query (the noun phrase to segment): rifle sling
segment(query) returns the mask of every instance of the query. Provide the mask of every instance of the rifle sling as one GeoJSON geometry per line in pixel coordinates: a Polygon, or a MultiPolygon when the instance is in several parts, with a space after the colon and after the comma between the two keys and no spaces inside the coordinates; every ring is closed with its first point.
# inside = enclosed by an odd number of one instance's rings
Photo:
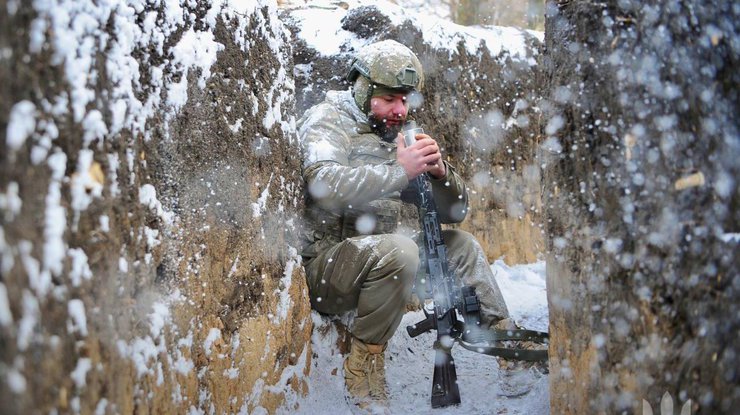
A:
{"type": "Polygon", "coordinates": [[[549,334],[545,332],[523,329],[508,330],[490,329],[484,329],[478,328],[467,331],[462,336],[463,340],[469,343],[492,342],[511,340],[530,341],[540,343],[549,343],[549,334]]]}
{"type": "Polygon", "coordinates": [[[464,348],[477,353],[501,357],[512,360],[531,361],[544,361],[548,360],[548,352],[546,349],[542,350],[533,350],[497,347],[486,345],[468,343],[459,339],[459,344],[464,348]]]}
{"type": "Polygon", "coordinates": [[[549,338],[548,333],[531,330],[520,329],[514,330],[479,329],[473,334],[468,330],[458,341],[462,347],[475,352],[483,354],[502,357],[507,359],[529,361],[543,361],[548,360],[548,353],[547,349],[541,350],[534,350],[492,346],[492,343],[509,340],[522,341],[527,341],[544,344],[548,344],[549,338]]]}

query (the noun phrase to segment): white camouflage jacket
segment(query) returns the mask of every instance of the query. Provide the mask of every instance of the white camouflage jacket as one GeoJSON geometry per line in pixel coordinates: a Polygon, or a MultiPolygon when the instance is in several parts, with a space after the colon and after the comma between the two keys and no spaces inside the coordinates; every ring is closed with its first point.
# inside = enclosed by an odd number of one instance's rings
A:
{"type": "MultiPolygon", "coordinates": [[[[303,159],[303,175],[308,191],[306,202],[306,225],[303,235],[303,256],[311,258],[345,238],[365,234],[392,233],[397,226],[402,204],[401,193],[410,183],[403,168],[396,160],[396,144],[382,141],[371,129],[367,116],[360,111],[349,91],[329,91],[324,102],[310,108],[298,122],[298,131],[303,159]]],[[[440,220],[444,223],[460,223],[466,215],[468,207],[467,189],[463,181],[450,165],[446,164],[447,176],[442,179],[430,178],[440,220]]]]}

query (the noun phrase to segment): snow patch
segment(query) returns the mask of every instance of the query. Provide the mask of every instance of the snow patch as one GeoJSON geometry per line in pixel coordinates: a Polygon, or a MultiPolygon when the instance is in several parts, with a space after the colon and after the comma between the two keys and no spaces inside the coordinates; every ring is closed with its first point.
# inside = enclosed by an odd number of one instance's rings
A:
{"type": "Polygon", "coordinates": [[[222,335],[220,329],[216,328],[211,328],[204,342],[204,349],[207,357],[211,355],[211,348],[214,343],[218,340],[222,340],[222,335]]]}
{"type": "Polygon", "coordinates": [[[546,126],[545,131],[547,135],[553,135],[565,125],[565,121],[563,117],[559,116],[553,116],[548,122],[546,126]]]}
{"type": "Polygon", "coordinates": [[[12,368],[7,371],[6,378],[7,383],[9,388],[13,393],[18,394],[22,394],[26,392],[27,383],[25,378],[16,368],[12,368]]]}
{"type": "Polygon", "coordinates": [[[540,148],[544,150],[549,153],[558,154],[562,152],[562,146],[559,140],[555,137],[549,137],[540,144],[540,148]]]}
{"type": "Polygon", "coordinates": [[[8,0],[7,3],[7,11],[9,15],[13,16],[16,14],[19,7],[19,0],[8,0]]]}
{"type": "Polygon", "coordinates": [[[98,403],[95,408],[94,415],[105,415],[106,413],[106,409],[108,406],[108,400],[104,398],[102,398],[98,403]]]}
{"type": "Polygon", "coordinates": [[[90,110],[85,117],[82,123],[84,129],[83,138],[83,148],[87,148],[95,140],[102,140],[108,132],[108,129],[103,119],[102,113],[98,110],[90,110]]]}
{"type": "Polygon", "coordinates": [[[194,362],[190,359],[185,358],[178,350],[180,354],[177,359],[174,363],[174,369],[179,373],[185,376],[189,375],[193,371],[194,367],[194,362]]]}
{"type": "Polygon", "coordinates": [[[294,270],[301,262],[301,258],[296,248],[288,245],[288,259],[284,271],[283,276],[280,280],[280,284],[281,288],[279,294],[279,298],[275,315],[273,319],[273,324],[278,324],[287,318],[291,303],[290,290],[294,270]]]}
{"type": "Polygon", "coordinates": [[[0,326],[8,328],[13,323],[13,319],[9,304],[9,299],[7,293],[7,289],[5,285],[0,281],[0,326]]]}
{"type": "Polygon", "coordinates": [[[78,248],[73,248],[66,251],[71,261],[71,269],[69,273],[69,277],[74,287],[79,287],[83,279],[90,280],[92,277],[92,272],[89,267],[88,262],[88,257],[82,249],[78,248]]]}
{"type": "MultiPolygon", "coordinates": [[[[158,355],[167,353],[167,342],[165,338],[165,327],[171,324],[171,317],[169,309],[171,304],[182,299],[181,293],[177,290],[167,297],[152,304],[152,311],[149,315],[149,335],[133,339],[129,342],[118,340],[116,344],[119,353],[122,357],[130,359],[137,371],[137,377],[140,378],[145,375],[154,376],[157,385],[163,384],[164,376],[162,362],[158,361],[158,355]]],[[[167,355],[168,361],[172,365],[171,357],[167,355]]]]}
{"type": "Polygon", "coordinates": [[[39,305],[37,299],[31,292],[24,290],[22,296],[22,308],[23,312],[22,317],[18,325],[17,344],[19,351],[25,351],[29,346],[33,336],[35,327],[37,325],[40,314],[39,305]]]}
{"type": "Polygon", "coordinates": [[[155,302],[152,306],[153,311],[149,314],[150,324],[150,332],[152,336],[156,338],[162,335],[162,330],[166,324],[170,321],[170,311],[168,307],[165,303],[159,302],[155,302]]]}
{"type": "MultiPolygon", "coordinates": [[[[51,170],[51,179],[45,201],[46,202],[44,235],[45,239],[44,246],[44,257],[43,261],[45,274],[49,272],[55,275],[61,275],[63,268],[63,261],[66,255],[66,245],[64,241],[64,235],[66,227],[66,210],[61,203],[61,187],[66,169],[67,156],[61,152],[57,152],[48,157],[48,164],[51,170]]],[[[50,282],[50,277],[47,285],[46,278],[37,291],[41,296],[45,295],[49,288],[50,282]]]]}
{"type": "Polygon", "coordinates": [[[127,273],[129,269],[128,263],[127,259],[123,257],[119,257],[118,266],[119,271],[122,273],[127,273]]]}
{"type": "Polygon", "coordinates": [[[85,306],[82,300],[78,299],[73,299],[68,302],[68,313],[70,318],[67,323],[67,330],[69,334],[78,333],[83,336],[88,336],[87,326],[87,322],[85,310],[85,306]]]}
{"type": "Polygon", "coordinates": [[[86,385],[86,377],[87,373],[92,367],[92,363],[90,358],[80,358],[77,362],[75,369],[72,372],[70,376],[78,389],[83,389],[86,385]]]}
{"type": "Polygon", "coordinates": [[[179,82],[173,82],[170,86],[167,92],[167,103],[173,107],[178,112],[187,101],[188,76],[190,68],[195,68],[201,71],[197,79],[197,83],[200,88],[205,88],[206,81],[211,75],[210,67],[216,62],[217,53],[225,48],[223,45],[215,41],[215,35],[211,32],[197,32],[192,27],[183,34],[180,40],[172,50],[173,58],[172,62],[178,70],[182,72],[179,82]]]}
{"type": "Polygon", "coordinates": [[[48,292],[49,286],[51,282],[51,278],[48,272],[41,273],[40,264],[32,255],[33,245],[30,241],[20,240],[17,245],[21,261],[28,277],[29,283],[29,287],[35,291],[40,295],[44,295],[48,292]]]}
{"type": "Polygon", "coordinates": [[[139,190],[139,200],[141,204],[147,207],[151,210],[167,225],[172,225],[174,216],[172,212],[167,211],[163,208],[161,203],[157,198],[156,190],[152,184],[143,184],[139,190]]]}
{"type": "Polygon", "coordinates": [[[138,378],[150,372],[149,363],[150,360],[155,360],[158,353],[157,347],[151,337],[147,337],[134,339],[129,346],[124,340],[117,340],[117,347],[120,355],[129,358],[133,363],[136,369],[138,378]]]}
{"type": "Polygon", "coordinates": [[[291,14],[298,24],[300,31],[297,35],[310,47],[315,50],[321,55],[326,56],[336,56],[342,52],[342,46],[349,50],[358,50],[365,44],[355,34],[344,30],[341,22],[347,12],[340,8],[330,9],[308,8],[306,9],[293,11],[291,14]]]}
{"type": "Polygon", "coordinates": [[[736,243],[740,242],[740,233],[725,233],[720,236],[721,241],[722,240],[728,243],[732,243],[732,242],[736,243]]]}
{"type": "Polygon", "coordinates": [[[267,386],[263,389],[274,394],[285,393],[284,385],[287,385],[293,377],[301,378],[305,369],[307,360],[308,347],[304,347],[302,353],[298,358],[295,365],[289,365],[283,369],[280,379],[273,385],[267,386]]]}
{"type": "Polygon", "coordinates": [[[110,194],[112,198],[120,197],[120,191],[118,183],[118,171],[120,164],[120,159],[118,153],[110,153],[107,157],[109,166],[108,173],[110,185],[110,194]]]}
{"type": "Polygon", "coordinates": [[[512,317],[520,324],[529,329],[544,331],[548,331],[549,322],[546,291],[546,264],[543,260],[536,263],[509,266],[501,259],[497,259],[491,267],[512,317]]]}
{"type": "Polygon", "coordinates": [[[11,151],[17,151],[22,147],[27,139],[36,130],[36,121],[37,113],[36,106],[30,101],[25,100],[17,103],[13,106],[10,112],[9,119],[6,131],[6,144],[11,151]]]}
{"type": "Polygon", "coordinates": [[[19,196],[19,187],[18,183],[13,181],[8,183],[7,191],[4,194],[0,193],[0,209],[5,212],[5,220],[8,222],[12,221],[20,213],[22,206],[22,201],[19,196]]]}
{"type": "Polygon", "coordinates": [[[260,217],[264,212],[266,210],[267,200],[269,196],[269,189],[273,175],[272,174],[256,203],[252,203],[252,207],[253,217],[256,218],[260,217]]]}
{"type": "Polygon", "coordinates": [[[106,215],[101,215],[99,218],[99,228],[101,232],[108,233],[110,230],[110,220],[108,216],[106,215]]]}
{"type": "Polygon", "coordinates": [[[5,238],[5,234],[4,229],[1,225],[0,228],[0,271],[3,275],[7,275],[11,271],[15,264],[13,249],[8,244],[5,238]]]}

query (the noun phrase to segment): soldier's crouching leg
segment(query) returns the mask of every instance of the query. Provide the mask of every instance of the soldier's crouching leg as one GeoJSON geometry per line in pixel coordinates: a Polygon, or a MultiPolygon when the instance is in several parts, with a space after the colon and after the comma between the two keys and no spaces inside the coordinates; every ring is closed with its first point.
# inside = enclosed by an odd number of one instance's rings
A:
{"type": "Polygon", "coordinates": [[[349,238],[334,246],[305,265],[312,305],[317,311],[329,314],[335,314],[356,309],[356,314],[352,331],[354,336],[366,343],[383,345],[395,332],[405,311],[405,306],[410,297],[413,282],[419,262],[418,248],[412,239],[398,234],[384,234],[349,238]]]}
{"type": "Polygon", "coordinates": [[[405,307],[410,298],[413,283],[419,263],[418,248],[412,239],[401,235],[392,234],[378,236],[382,241],[374,247],[377,260],[362,283],[357,305],[357,313],[354,323],[353,334],[365,342],[373,344],[384,344],[392,337],[399,325],[402,317],[405,312],[405,307]]]}
{"type": "Polygon", "coordinates": [[[500,290],[484,252],[473,235],[466,231],[456,230],[443,230],[443,237],[448,249],[448,254],[451,270],[457,274],[465,284],[475,287],[481,304],[481,315],[483,324],[487,325],[509,317],[509,313],[500,290]]]}

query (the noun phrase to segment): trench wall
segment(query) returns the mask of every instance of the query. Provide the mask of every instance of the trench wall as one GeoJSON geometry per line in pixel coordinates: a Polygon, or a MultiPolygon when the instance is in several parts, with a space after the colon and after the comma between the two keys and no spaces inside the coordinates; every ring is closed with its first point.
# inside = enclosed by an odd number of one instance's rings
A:
{"type": "Polygon", "coordinates": [[[551,325],[551,411],[559,414],[610,413],[643,413],[643,399],[657,414],[663,394],[669,394],[675,407],[703,414],[732,413],[740,401],[738,378],[739,323],[738,189],[740,142],[737,125],[738,101],[738,7],[731,2],[660,1],[576,2],[548,1],[543,67],[547,78],[547,114],[542,147],[550,155],[543,181],[547,219],[547,280],[551,325]]]}
{"type": "Polygon", "coordinates": [[[252,2],[238,8],[223,2],[127,2],[61,1],[57,3],[2,1],[0,5],[0,246],[2,250],[0,292],[0,398],[3,413],[185,413],[191,410],[224,413],[274,411],[288,394],[302,394],[311,358],[309,306],[294,237],[303,192],[295,150],[292,56],[287,34],[271,2],[252,2]]]}

